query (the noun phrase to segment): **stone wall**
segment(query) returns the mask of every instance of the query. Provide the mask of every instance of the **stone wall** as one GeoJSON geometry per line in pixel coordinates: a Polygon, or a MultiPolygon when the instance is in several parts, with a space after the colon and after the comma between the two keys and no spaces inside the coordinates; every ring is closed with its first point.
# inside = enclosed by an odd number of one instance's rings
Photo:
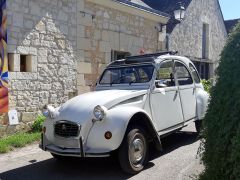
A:
{"type": "Polygon", "coordinates": [[[20,121],[20,123],[17,127],[3,126],[0,129],[0,137],[4,131],[8,133],[22,129],[28,129],[32,122],[45,104],[52,104],[56,106],[68,100],[70,95],[77,91],[77,83],[76,79],[77,69],[75,58],[76,54],[77,40],[76,14],[77,9],[76,0],[45,0],[41,1],[37,0],[7,0],[8,42],[8,53],[13,53],[14,71],[9,73],[9,95],[10,105],[9,109],[17,109],[20,121]],[[31,55],[31,72],[20,72],[20,55],[24,55],[31,55]]]}
{"type": "Polygon", "coordinates": [[[227,35],[220,7],[217,0],[210,0],[206,1],[202,0],[192,0],[192,1],[187,9],[184,21],[177,25],[173,31],[170,36],[170,50],[178,50],[179,54],[191,57],[194,59],[202,59],[202,31],[204,23],[209,24],[209,59],[205,60],[207,62],[213,63],[212,68],[210,74],[212,76],[214,75],[214,71],[216,67],[219,60],[219,56],[225,44],[226,39],[227,35]]]}
{"type": "Polygon", "coordinates": [[[86,1],[78,1],[78,12],[77,16],[78,22],[78,44],[77,48],[78,60],[78,87],[79,93],[83,93],[91,89],[91,85],[95,83],[99,75],[106,66],[111,60],[111,50],[130,52],[133,55],[138,55],[142,47],[145,51],[145,53],[150,53],[162,50],[164,42],[159,41],[159,35],[157,29],[159,22],[155,22],[142,17],[123,12],[86,1]]]}
{"type": "MultiPolygon", "coordinates": [[[[139,54],[140,49],[144,48],[146,53],[155,52],[162,49],[164,43],[159,40],[159,34],[156,28],[159,23],[147,19],[102,6],[96,5],[85,0],[45,0],[41,1],[37,0],[7,0],[8,36],[8,53],[11,53],[13,72],[10,72],[9,79],[9,89],[10,109],[16,109],[18,112],[20,124],[16,126],[0,125],[0,136],[6,133],[12,133],[21,130],[29,130],[30,126],[45,104],[51,104],[56,107],[63,103],[76,94],[81,94],[91,90],[91,85],[95,83],[99,75],[106,66],[111,60],[111,50],[124,51],[130,52],[133,56],[139,54]],[[21,55],[30,55],[31,60],[30,65],[31,72],[20,72],[20,63],[21,55]]],[[[7,116],[5,116],[0,124],[8,124],[7,116]]]]}

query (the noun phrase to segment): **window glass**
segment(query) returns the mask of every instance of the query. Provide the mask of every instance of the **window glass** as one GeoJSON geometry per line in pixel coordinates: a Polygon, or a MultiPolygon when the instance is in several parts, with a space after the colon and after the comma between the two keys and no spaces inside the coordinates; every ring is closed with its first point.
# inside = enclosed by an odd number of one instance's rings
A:
{"type": "Polygon", "coordinates": [[[196,82],[194,83],[200,83],[200,79],[196,69],[191,63],[190,65],[190,69],[192,73],[194,81],[196,82]]]}
{"type": "Polygon", "coordinates": [[[135,83],[144,83],[149,82],[152,78],[154,67],[151,65],[146,65],[144,66],[138,66],[124,67],[110,68],[105,70],[101,78],[100,83],[101,84],[123,84],[130,83],[128,84],[135,83]]]}
{"type": "Polygon", "coordinates": [[[146,70],[145,68],[139,68],[138,71],[139,76],[140,80],[140,82],[148,82],[150,80],[146,70]]]}
{"type": "Polygon", "coordinates": [[[181,85],[186,85],[193,84],[193,81],[189,72],[185,66],[185,65],[179,62],[175,62],[175,72],[177,76],[178,84],[181,85]]]}
{"type": "Polygon", "coordinates": [[[169,87],[174,86],[175,86],[175,82],[173,72],[173,62],[171,61],[166,61],[162,63],[159,70],[158,69],[156,80],[161,81],[159,82],[169,87]]]}

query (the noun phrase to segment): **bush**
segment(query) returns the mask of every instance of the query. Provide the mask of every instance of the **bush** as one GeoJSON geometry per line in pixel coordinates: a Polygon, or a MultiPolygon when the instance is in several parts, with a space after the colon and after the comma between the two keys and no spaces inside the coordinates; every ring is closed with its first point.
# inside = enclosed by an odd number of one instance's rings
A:
{"type": "Polygon", "coordinates": [[[43,122],[45,121],[46,117],[42,115],[39,115],[34,122],[32,126],[33,133],[34,132],[40,132],[42,129],[43,122]]]}
{"type": "Polygon", "coordinates": [[[205,79],[201,80],[201,81],[204,87],[205,91],[207,91],[210,95],[211,87],[212,89],[212,84],[210,80],[206,80],[205,79]]]}
{"type": "Polygon", "coordinates": [[[239,23],[230,36],[224,49],[221,55],[220,63],[217,72],[218,78],[216,84],[211,91],[211,98],[207,113],[203,123],[204,129],[203,128],[204,146],[204,150],[202,159],[205,166],[205,172],[199,177],[203,180],[217,180],[240,179],[240,78],[240,25],[239,23]]]}

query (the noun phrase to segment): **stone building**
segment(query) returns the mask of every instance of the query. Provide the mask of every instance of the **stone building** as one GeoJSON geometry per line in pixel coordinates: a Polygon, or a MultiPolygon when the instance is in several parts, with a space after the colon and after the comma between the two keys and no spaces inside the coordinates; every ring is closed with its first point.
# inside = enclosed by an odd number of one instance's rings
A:
{"type": "Polygon", "coordinates": [[[227,36],[226,28],[225,28],[223,15],[222,14],[220,5],[218,0],[159,0],[155,1],[149,0],[142,0],[151,7],[167,13],[172,17],[167,25],[167,48],[171,50],[176,50],[180,53],[178,54],[189,57],[195,64],[201,76],[201,78],[205,79],[214,78],[214,72],[217,66],[219,60],[219,56],[225,44],[227,36]],[[179,1],[185,7],[186,11],[184,20],[180,23],[173,19],[173,13],[179,6],[179,1]]]}
{"type": "Polygon", "coordinates": [[[8,53],[9,81],[8,89],[9,103],[9,110],[16,109],[18,113],[20,124],[15,126],[9,126],[7,115],[3,113],[3,117],[0,122],[0,136],[6,133],[12,133],[22,129],[28,130],[32,122],[45,104],[50,104],[57,106],[74,96],[91,90],[91,86],[96,80],[98,76],[106,65],[112,60],[130,55],[135,55],[142,51],[146,53],[150,53],[164,50],[165,46],[164,42],[166,33],[157,31],[159,23],[166,24],[169,19],[169,15],[153,9],[148,6],[140,0],[127,1],[125,0],[105,0],[103,1],[95,0],[6,0],[8,45],[7,48],[8,53]]]}
{"type": "Polygon", "coordinates": [[[8,89],[9,105],[9,110],[16,109],[21,124],[9,127],[7,115],[3,114],[0,118],[0,136],[6,133],[12,133],[22,129],[28,130],[32,122],[45,104],[51,104],[56,107],[75,95],[90,91],[98,76],[110,61],[130,55],[158,52],[164,50],[178,50],[180,55],[188,56],[194,61],[198,68],[202,78],[213,77],[216,66],[227,35],[220,6],[218,0],[181,0],[186,10],[185,19],[180,23],[173,19],[173,12],[178,6],[178,0],[161,0],[155,1],[147,0],[54,0],[0,0],[0,2],[6,1],[7,31],[7,44],[9,79],[8,89]]]}

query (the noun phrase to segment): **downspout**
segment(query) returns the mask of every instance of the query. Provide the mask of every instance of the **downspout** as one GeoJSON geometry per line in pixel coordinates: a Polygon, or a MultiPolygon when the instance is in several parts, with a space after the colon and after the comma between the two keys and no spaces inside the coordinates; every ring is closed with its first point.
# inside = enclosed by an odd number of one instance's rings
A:
{"type": "Polygon", "coordinates": [[[169,42],[170,34],[166,33],[166,38],[165,47],[168,52],[169,50],[169,42]]]}

